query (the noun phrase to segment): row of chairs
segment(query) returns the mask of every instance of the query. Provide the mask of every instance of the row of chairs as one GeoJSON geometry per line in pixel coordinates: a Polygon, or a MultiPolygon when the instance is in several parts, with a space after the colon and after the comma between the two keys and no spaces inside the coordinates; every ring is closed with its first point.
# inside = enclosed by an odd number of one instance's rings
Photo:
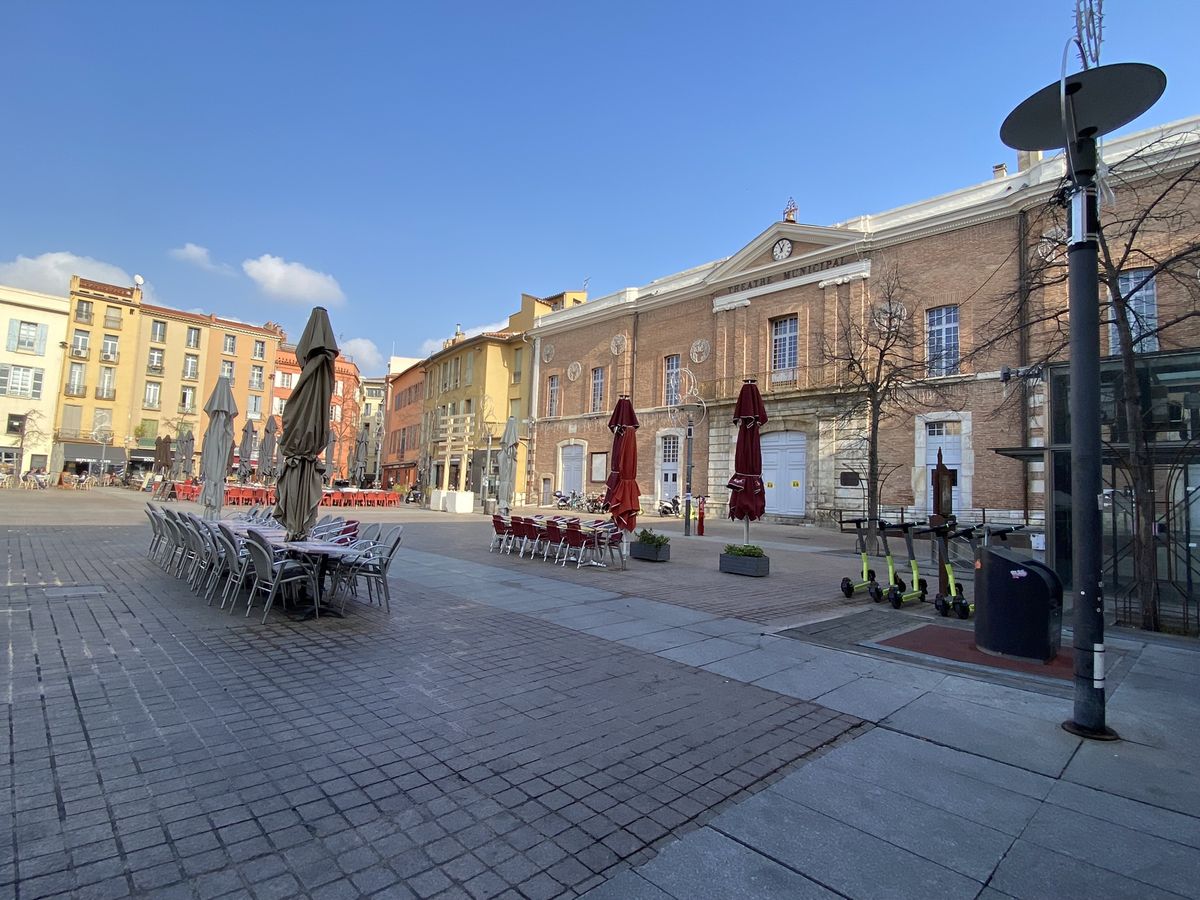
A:
{"type": "MultiPolygon", "coordinates": [[[[209,522],[190,513],[147,504],[146,512],[153,533],[146,554],[168,572],[184,581],[211,606],[220,591],[220,609],[229,608],[230,615],[237,607],[241,591],[248,586],[244,615],[248,617],[258,597],[265,596],[262,620],[264,624],[276,599],[305,588],[313,598],[320,596],[321,569],[288,558],[286,549],[276,547],[255,525],[266,528],[268,521],[260,512],[238,518],[249,524],[244,538],[232,530],[227,521],[209,522]]],[[[402,540],[403,526],[395,526],[384,536],[379,525],[368,526],[359,534],[348,529],[346,520],[326,516],[313,530],[313,540],[340,540],[348,550],[330,571],[332,597],[343,590],[342,608],[348,595],[358,596],[358,584],[365,580],[370,602],[380,601],[390,611],[387,573],[392,559],[402,540]]]]}
{"type": "Polygon", "coordinates": [[[493,532],[489,550],[511,555],[515,548],[522,559],[528,550],[531,560],[540,552],[543,561],[549,561],[551,551],[555,552],[553,562],[565,567],[568,562],[575,562],[577,569],[585,565],[606,565],[602,560],[607,553],[610,562],[620,562],[621,568],[626,568],[623,534],[615,524],[608,520],[599,519],[583,522],[576,517],[550,516],[506,516],[497,514],[492,516],[493,532]]]}

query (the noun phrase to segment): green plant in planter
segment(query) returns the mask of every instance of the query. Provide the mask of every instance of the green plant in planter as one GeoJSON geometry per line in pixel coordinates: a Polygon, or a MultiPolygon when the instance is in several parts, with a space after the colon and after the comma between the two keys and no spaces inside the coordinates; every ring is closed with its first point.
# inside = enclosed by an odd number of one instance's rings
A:
{"type": "Polygon", "coordinates": [[[754,545],[749,545],[727,544],[724,549],[724,554],[732,556],[762,558],[766,555],[761,547],[754,545]]]}
{"type": "Polygon", "coordinates": [[[656,533],[647,528],[642,528],[636,535],[636,541],[654,547],[660,547],[668,545],[671,539],[668,535],[656,533]]]}

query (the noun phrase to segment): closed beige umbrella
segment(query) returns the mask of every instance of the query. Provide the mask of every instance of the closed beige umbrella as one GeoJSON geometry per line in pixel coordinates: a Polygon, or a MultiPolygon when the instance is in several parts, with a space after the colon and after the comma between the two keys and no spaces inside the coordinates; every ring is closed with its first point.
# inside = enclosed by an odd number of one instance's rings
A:
{"type": "Polygon", "coordinates": [[[322,470],[317,460],[329,440],[329,410],[334,387],[334,361],[339,354],[326,309],[317,306],[313,311],[296,348],[297,362],[303,369],[283,410],[283,436],[279,444],[285,460],[277,488],[277,504],[273,515],[287,531],[287,540],[304,540],[316,518],[322,494],[322,470]]]}
{"type": "Polygon", "coordinates": [[[276,435],[277,431],[275,418],[273,415],[268,417],[259,451],[259,479],[265,482],[277,475],[275,457],[277,446],[276,435]]]}
{"type": "Polygon", "coordinates": [[[238,413],[228,377],[220,377],[204,409],[210,418],[205,432],[200,469],[204,482],[200,498],[204,510],[203,515],[205,519],[214,520],[219,519],[224,499],[224,484],[234,440],[233,419],[238,413]]]}

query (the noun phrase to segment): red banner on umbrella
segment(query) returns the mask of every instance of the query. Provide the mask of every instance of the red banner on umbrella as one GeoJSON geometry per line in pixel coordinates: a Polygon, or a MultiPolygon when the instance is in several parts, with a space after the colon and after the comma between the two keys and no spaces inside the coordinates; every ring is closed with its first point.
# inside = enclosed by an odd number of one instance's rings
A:
{"type": "Polygon", "coordinates": [[[751,379],[743,383],[734,411],[734,420],[738,422],[738,431],[735,451],[735,473],[726,485],[730,491],[729,512],[731,518],[750,521],[761,518],[765,511],[765,496],[762,478],[762,461],[760,441],[761,426],[768,420],[760,392],[755,381],[751,379]]]}

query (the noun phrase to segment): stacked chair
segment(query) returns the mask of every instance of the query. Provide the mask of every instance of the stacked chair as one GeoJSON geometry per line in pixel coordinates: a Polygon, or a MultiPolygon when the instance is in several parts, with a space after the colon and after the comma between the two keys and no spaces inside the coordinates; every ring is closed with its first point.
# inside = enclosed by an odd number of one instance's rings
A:
{"type": "Polygon", "coordinates": [[[515,551],[520,559],[528,553],[531,560],[540,554],[542,561],[549,561],[553,552],[553,562],[565,567],[568,562],[575,562],[577,568],[587,565],[604,566],[603,558],[606,554],[611,562],[618,562],[625,568],[622,532],[610,521],[600,519],[582,523],[577,517],[550,516],[537,516],[529,517],[493,515],[489,552],[498,552],[510,555],[515,551]]]}

